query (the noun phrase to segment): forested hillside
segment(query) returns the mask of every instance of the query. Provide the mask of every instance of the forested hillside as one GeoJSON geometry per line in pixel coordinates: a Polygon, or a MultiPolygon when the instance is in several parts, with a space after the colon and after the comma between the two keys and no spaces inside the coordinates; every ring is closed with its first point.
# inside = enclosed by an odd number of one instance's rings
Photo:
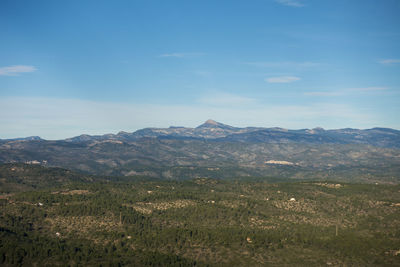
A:
{"type": "MultiPolygon", "coordinates": [[[[28,191],[3,192],[1,196],[0,241],[0,265],[5,266],[113,266],[124,265],[147,266],[261,266],[265,265],[280,266],[284,265],[311,266],[331,265],[335,266],[352,265],[360,266],[377,265],[395,266],[400,264],[400,187],[396,185],[356,184],[312,181],[292,183],[276,183],[265,181],[248,181],[240,180],[226,181],[202,178],[185,181],[168,181],[143,179],[119,181],[83,178],[79,180],[72,179],[63,183],[28,191]]],[[[42,168],[42,172],[45,176],[55,171],[42,168]]],[[[6,168],[15,168],[15,166],[2,166],[4,178],[6,168]]],[[[32,169],[32,180],[38,171],[32,169]]],[[[58,175],[69,177],[63,170],[58,175]]],[[[27,170],[24,177],[30,177],[27,170]]]]}
{"type": "Polygon", "coordinates": [[[193,140],[144,138],[133,142],[125,142],[108,140],[102,141],[69,142],[63,141],[18,141],[8,142],[0,146],[0,162],[18,162],[65,168],[90,174],[120,176],[136,176],[141,175],[167,179],[189,179],[201,177],[220,178],[244,177],[253,176],[261,177],[270,176],[283,178],[306,179],[338,179],[350,182],[377,182],[398,183],[400,179],[400,150],[377,147],[361,144],[325,144],[273,143],[225,142],[209,140],[193,140]]]}

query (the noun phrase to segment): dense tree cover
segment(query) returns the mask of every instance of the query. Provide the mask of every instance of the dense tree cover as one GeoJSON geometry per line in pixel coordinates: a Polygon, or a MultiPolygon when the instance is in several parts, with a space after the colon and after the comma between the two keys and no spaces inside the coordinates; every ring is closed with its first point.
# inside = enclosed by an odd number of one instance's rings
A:
{"type": "Polygon", "coordinates": [[[131,182],[123,181],[116,182],[104,181],[88,183],[69,183],[60,187],[3,195],[1,200],[0,235],[0,266],[122,266],[126,265],[147,266],[193,266],[214,265],[239,266],[296,264],[301,265],[349,264],[362,265],[400,265],[400,187],[384,185],[344,184],[324,182],[270,183],[262,181],[222,181],[204,178],[181,182],[175,181],[152,181],[140,180],[131,182]]]}
{"type": "MultiPolygon", "coordinates": [[[[65,141],[40,141],[8,142],[0,146],[0,162],[32,162],[49,166],[65,168],[81,172],[99,175],[118,176],[132,176],[141,175],[159,178],[180,180],[201,177],[209,177],[219,179],[230,179],[236,177],[258,176],[257,177],[273,176],[283,178],[322,179],[331,179],[350,182],[354,181],[370,183],[382,181],[389,183],[398,183],[400,179],[400,166],[399,149],[381,147],[377,147],[364,144],[336,144],[332,143],[314,144],[298,142],[288,142],[287,138],[283,143],[277,142],[254,142],[247,140],[213,140],[144,138],[130,142],[115,142],[110,140],[69,142],[65,141]],[[278,162],[287,162],[282,164],[278,162]]],[[[281,131],[274,131],[275,134],[286,134],[281,131]]],[[[376,138],[379,143],[383,140],[376,138]]],[[[316,136],[307,134],[312,138],[316,136]]],[[[355,138],[360,142],[364,140],[355,138]]]]}

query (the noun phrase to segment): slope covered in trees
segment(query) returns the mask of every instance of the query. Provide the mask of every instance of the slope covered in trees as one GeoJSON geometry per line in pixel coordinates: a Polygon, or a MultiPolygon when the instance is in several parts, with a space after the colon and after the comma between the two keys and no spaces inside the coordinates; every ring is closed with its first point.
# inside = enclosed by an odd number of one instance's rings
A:
{"type": "Polygon", "coordinates": [[[237,180],[229,181],[201,178],[186,181],[138,180],[83,180],[24,192],[2,193],[0,202],[2,215],[0,219],[0,264],[4,266],[52,266],[56,265],[105,266],[131,265],[142,266],[229,266],[296,265],[308,266],[335,265],[400,265],[400,187],[396,185],[354,184],[312,181],[292,183],[273,183],[265,181],[249,181],[237,180]]]}

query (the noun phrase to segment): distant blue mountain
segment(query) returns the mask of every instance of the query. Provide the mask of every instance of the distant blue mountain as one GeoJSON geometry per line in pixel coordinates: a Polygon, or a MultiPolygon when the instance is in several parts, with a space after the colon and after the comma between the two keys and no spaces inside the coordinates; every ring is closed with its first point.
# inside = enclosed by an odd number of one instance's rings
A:
{"type": "MultiPolygon", "coordinates": [[[[285,129],[276,127],[272,128],[250,127],[241,128],[228,125],[211,120],[207,121],[195,128],[180,127],[158,128],[144,128],[131,133],[127,132],[119,132],[118,134],[90,135],[85,134],[63,140],[63,141],[76,143],[111,140],[109,141],[131,142],[136,141],[142,138],[183,139],[203,139],[212,140],[220,142],[263,143],[288,143],[311,144],[364,144],[378,147],[393,148],[400,148],[400,131],[388,128],[375,128],[362,130],[349,128],[330,130],[325,130],[321,128],[293,130],[285,129]]],[[[9,139],[3,139],[2,142],[7,141],[39,141],[44,140],[37,136],[30,136],[32,137],[9,139]]]]}
{"type": "Polygon", "coordinates": [[[211,120],[207,120],[206,122],[195,128],[178,127],[160,128],[147,128],[136,131],[132,133],[122,132],[116,134],[96,135],[98,136],[82,135],[65,140],[71,142],[80,142],[110,140],[116,140],[126,142],[134,141],[144,137],[149,138],[186,139],[214,139],[215,141],[228,142],[272,143],[294,143],[317,144],[329,143],[336,144],[365,144],[379,147],[396,148],[400,148],[400,131],[388,128],[375,128],[362,130],[349,128],[332,130],[325,130],[321,128],[294,130],[290,130],[276,127],[272,128],[250,127],[240,128],[224,124],[211,120]]]}
{"type": "Polygon", "coordinates": [[[38,136],[30,136],[28,137],[19,138],[5,139],[0,139],[0,140],[5,141],[33,141],[44,140],[38,136]]]}

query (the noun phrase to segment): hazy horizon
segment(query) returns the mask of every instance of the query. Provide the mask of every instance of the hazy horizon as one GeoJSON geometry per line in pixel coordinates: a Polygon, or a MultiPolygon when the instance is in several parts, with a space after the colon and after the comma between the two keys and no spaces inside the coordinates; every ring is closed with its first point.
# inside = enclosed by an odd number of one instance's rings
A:
{"type": "MultiPolygon", "coordinates": [[[[67,136],[63,136],[59,138],[47,138],[43,136],[34,136],[36,135],[28,136],[17,136],[6,138],[0,138],[4,140],[11,139],[9,140],[15,139],[33,137],[39,137],[45,140],[62,140],[70,138],[77,137],[83,135],[96,136],[100,136],[110,134],[118,134],[121,132],[133,133],[133,132],[147,128],[160,129],[166,129],[172,127],[195,128],[205,123],[209,120],[215,121],[210,119],[207,120],[192,126],[180,125],[171,125],[158,127],[152,126],[145,127],[132,130],[128,131],[121,130],[112,132],[90,132],[84,131],[76,135],[67,136]]],[[[218,121],[215,122],[220,123],[238,128],[254,127],[265,128],[265,129],[272,128],[280,128],[286,130],[302,130],[306,129],[313,130],[319,128],[326,130],[330,130],[347,129],[351,128],[356,130],[357,128],[348,127],[342,128],[325,128],[318,126],[313,127],[309,128],[286,128],[278,126],[274,126],[252,125],[234,125],[228,124],[218,121]]],[[[385,127],[381,127],[377,127],[367,128],[360,128],[357,130],[366,130],[376,128],[387,128],[385,127]]],[[[388,128],[387,129],[399,130],[400,129],[388,128]]]]}
{"type": "Polygon", "coordinates": [[[132,132],[141,128],[175,126],[196,127],[208,119],[239,127],[253,126],[298,129],[321,127],[326,129],[383,127],[400,129],[400,48],[400,2],[395,0],[338,1],[298,0],[212,1],[93,1],[19,1],[5,0],[0,2],[0,68],[0,139],[33,136],[39,136],[46,139],[62,139],[83,134],[98,135],[123,131],[132,132]]]}

